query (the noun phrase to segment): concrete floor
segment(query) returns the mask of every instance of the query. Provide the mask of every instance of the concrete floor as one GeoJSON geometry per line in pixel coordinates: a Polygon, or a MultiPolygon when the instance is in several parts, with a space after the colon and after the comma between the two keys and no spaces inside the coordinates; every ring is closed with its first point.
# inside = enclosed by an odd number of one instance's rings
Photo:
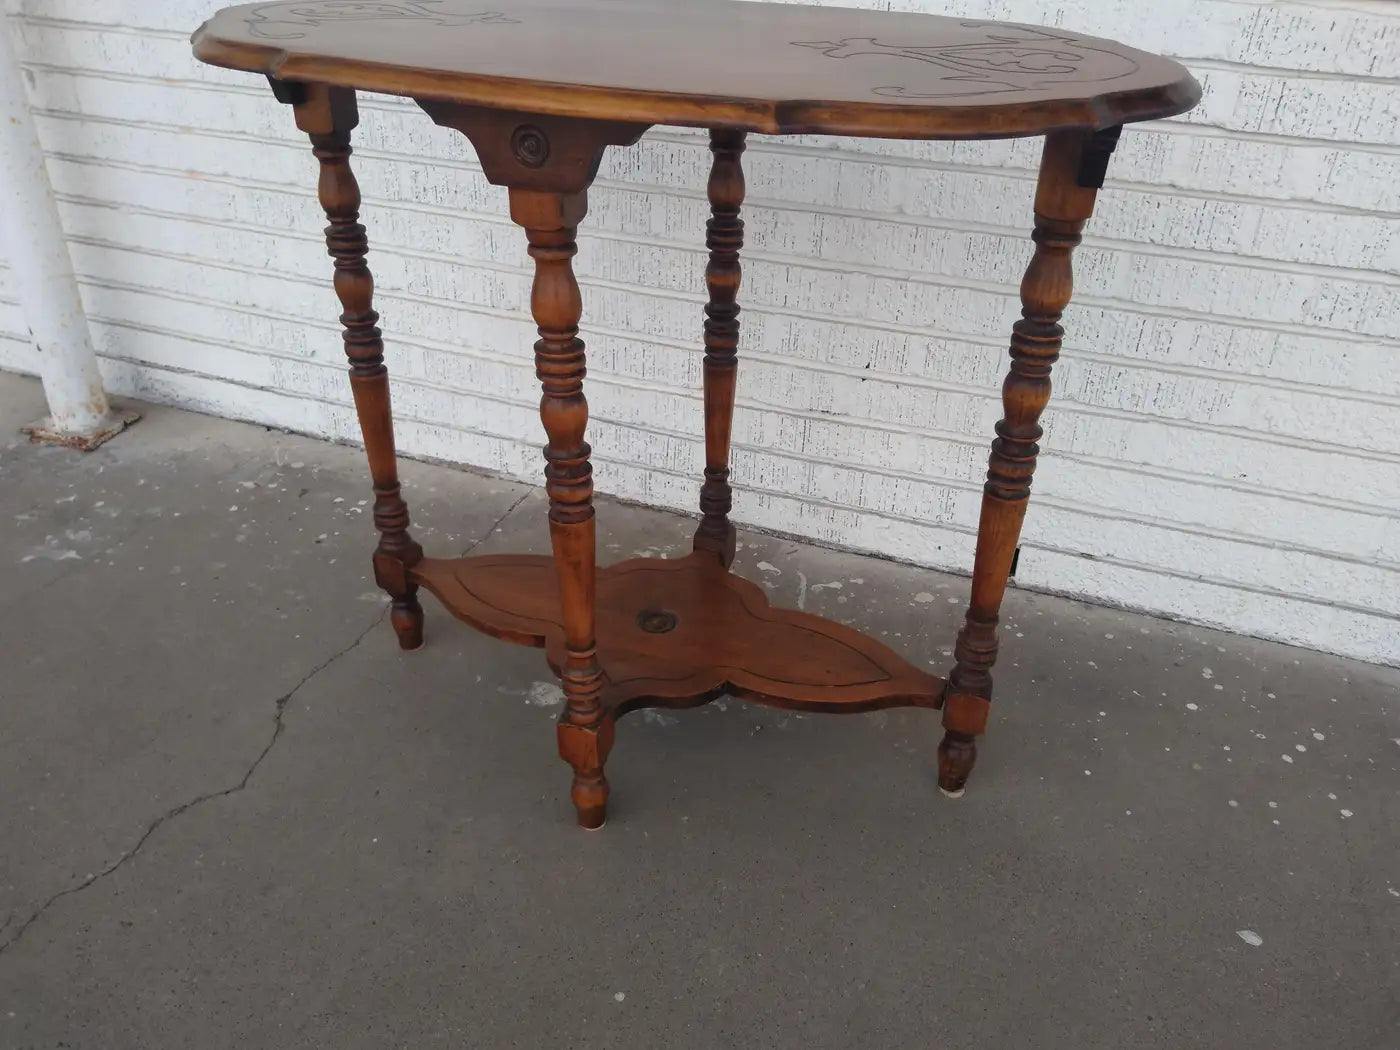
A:
{"type": "MultiPolygon", "coordinates": [[[[429,602],[428,648],[401,655],[367,573],[372,534],[359,451],[157,407],[133,431],[93,455],[20,444],[15,428],[44,411],[37,383],[0,376],[0,563],[9,567],[0,624],[0,1048],[637,1048],[1319,1048],[1395,1050],[1400,1035],[1400,673],[1308,652],[1021,592],[1010,595],[995,720],[968,796],[952,803],[934,790],[935,715],[913,711],[840,718],[794,715],[723,701],[700,711],[627,719],[611,762],[612,819],[600,835],[575,830],[552,728],[559,697],[538,652],[480,638],[429,602]]],[[[738,565],[781,599],[862,627],[940,669],[963,606],[965,580],[746,534],[738,565]]],[[[540,492],[440,467],[404,464],[418,534],[433,553],[546,548],[540,492]]],[[[686,549],[689,520],[609,503],[599,516],[606,558],[686,549]]]]}

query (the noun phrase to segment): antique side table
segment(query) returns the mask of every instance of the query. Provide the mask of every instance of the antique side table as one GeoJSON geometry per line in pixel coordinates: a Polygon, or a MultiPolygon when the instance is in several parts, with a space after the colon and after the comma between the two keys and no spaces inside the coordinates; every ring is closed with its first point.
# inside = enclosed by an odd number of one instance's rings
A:
{"type": "Polygon", "coordinates": [[[1201,98],[1199,86],[1182,66],[1151,54],[1062,30],[920,15],[715,0],[294,0],[226,8],[194,34],[194,54],[207,63],[266,75],[313,145],[355,400],[375,489],[376,579],[392,600],[392,624],[404,650],[423,643],[422,586],[469,625],[508,641],[543,647],[567,698],[558,729],[560,755],[574,768],[572,796],[581,826],[602,826],[609,792],[604,772],[617,718],[642,706],[700,706],[726,691],[761,703],[810,711],[855,712],[902,706],[941,708],[945,735],[938,749],[940,788],[955,796],[963,791],[989,714],[998,617],[1027,503],[1072,279],[1071,263],[1123,125],[1185,112],[1201,98]],[[735,548],[728,463],[736,378],[745,139],[748,132],[927,139],[1046,136],[1034,210],[1034,252],[1022,286],[1023,316],[1013,327],[1010,365],[985,488],[969,607],[948,680],[933,677],[857,631],[804,613],[770,608],[763,590],[729,572],[735,548]],[[468,136],[491,183],[508,187],[511,218],[524,229],[535,268],[533,294],[553,559],[515,555],[433,560],[413,539],[397,476],[390,396],[349,139],[357,123],[356,88],[410,97],[435,121],[468,136]],[[572,267],[576,234],[604,149],[632,144],[658,123],[710,129],[712,152],[704,364],[705,468],[693,554],[682,560],[633,560],[596,570],[581,297],[572,267]]]}

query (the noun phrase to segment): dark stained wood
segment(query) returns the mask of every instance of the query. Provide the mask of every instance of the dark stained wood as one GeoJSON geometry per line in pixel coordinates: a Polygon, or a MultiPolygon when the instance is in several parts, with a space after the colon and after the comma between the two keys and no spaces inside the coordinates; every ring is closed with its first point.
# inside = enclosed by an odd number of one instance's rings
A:
{"type": "Polygon", "coordinates": [[[408,572],[423,556],[422,548],[409,534],[410,516],[398,481],[390,393],[379,316],[372,307],[374,282],[366,261],[368,245],[365,227],[359,223],[360,190],[350,165],[352,131],[359,121],[354,91],[317,85],[296,87],[290,93],[274,82],[280,97],[292,100],[297,124],[310,138],[320,168],[319,199],[330,223],[325,231],[329,253],[335,260],[334,286],[343,307],[344,345],[350,364],[350,381],[374,486],[374,522],[381,536],[373,561],[377,584],[392,597],[391,621],[402,649],[414,651],[423,645],[423,612],[408,572]]]}
{"type": "Polygon", "coordinates": [[[781,4],[639,0],[290,0],[224,9],[194,35],[195,52],[205,62],[297,81],[325,83],[414,97],[559,116],[635,123],[733,127],[767,133],[822,133],[911,138],[1025,136],[1067,127],[1099,128],[1182,113],[1200,99],[1200,88],[1180,64],[1141,51],[1066,30],[918,14],[781,4]]]}
{"type": "MultiPolygon", "coordinates": [[[[772,608],[762,588],[731,573],[703,550],[679,560],[634,559],[598,571],[597,653],[604,681],[600,694],[601,708],[616,715],[646,706],[693,706],[726,691],[772,706],[799,710],[852,713],[907,706],[941,707],[944,680],[917,669],[887,647],[847,627],[807,613],[772,608]]],[[[424,559],[412,575],[457,617],[488,634],[516,643],[543,646],[556,672],[568,666],[569,654],[557,574],[550,557],[505,555],[446,560],[424,559]]]]}
{"type": "Polygon", "coordinates": [[[976,759],[975,738],[985,730],[992,691],[992,670],[998,654],[998,618],[1029,499],[1042,430],[1038,421],[1051,396],[1051,368],[1059,356],[1064,332],[1059,322],[1073,292],[1072,254],[1093,211],[1097,190],[1080,182],[1102,182],[1102,171],[1117,139],[1116,129],[1096,135],[1078,131],[1056,132],[1046,139],[1035,206],[1034,254],[1022,284],[1023,318],[1014,325],[1010,353],[1012,363],[1003,387],[1004,419],[997,424],[984,494],[969,611],[957,642],[944,713],[945,737],[939,748],[940,788],[951,794],[961,794],[976,759]],[[1086,168],[1098,178],[1083,178],[1086,168]]]}
{"type": "Polygon", "coordinates": [[[701,705],[725,690],[761,703],[802,710],[852,712],[903,706],[944,709],[938,783],[947,794],[962,794],[990,711],[999,613],[1026,510],[1073,277],[1071,262],[1124,123],[1184,112],[1201,91],[1182,66],[1138,51],[1064,31],[926,16],[777,4],[689,3],[661,0],[296,0],[225,9],[195,35],[195,53],[209,63],[265,73],[314,146],[356,403],[376,492],[376,579],[393,598],[393,624],[405,649],[422,643],[421,584],[457,617],[499,638],[544,647],[567,698],[557,731],[560,754],[573,767],[572,799],[584,828],[603,825],[609,788],[604,773],[618,718],[637,707],[701,705]],[[851,629],[804,613],[771,609],[762,589],[728,572],[735,550],[728,462],[736,385],[745,132],[817,132],[911,138],[996,137],[1048,133],[1035,204],[1035,252],[1022,285],[1023,317],[1013,328],[1010,368],[985,488],[970,605],[946,684],[851,629]],[[355,87],[413,97],[433,119],[470,137],[489,181],[509,188],[511,216],[524,230],[536,269],[532,295],[553,555],[427,560],[412,537],[396,471],[389,391],[349,140],[356,121],[355,87]],[[693,554],[679,561],[637,560],[597,571],[580,294],[572,264],[588,192],[606,147],[630,145],[655,122],[710,127],[714,163],[710,179],[705,356],[706,469],[693,554]]]}
{"type": "Polygon", "coordinates": [[[713,215],[707,225],[707,245],[710,254],[706,274],[709,296],[704,327],[705,358],[703,366],[706,460],[705,477],[700,502],[703,517],[694,540],[694,549],[713,552],[727,568],[735,557],[736,531],[728,516],[732,508],[729,459],[737,376],[737,348],[740,333],[738,295],[742,273],[740,257],[745,227],[740,215],[745,192],[742,162],[746,132],[718,129],[710,134],[714,159],[707,189],[713,215]]]}

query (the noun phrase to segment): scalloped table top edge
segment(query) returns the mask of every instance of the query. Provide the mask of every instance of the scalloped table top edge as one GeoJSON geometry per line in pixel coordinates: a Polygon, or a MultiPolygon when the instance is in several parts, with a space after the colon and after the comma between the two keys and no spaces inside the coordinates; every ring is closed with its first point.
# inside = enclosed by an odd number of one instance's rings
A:
{"type": "Polygon", "coordinates": [[[195,56],[206,63],[283,79],[558,116],[665,125],[728,127],[769,134],[802,133],[921,139],[1018,137],[1078,126],[1093,130],[1180,114],[1200,101],[1201,87],[1184,67],[1169,59],[1062,29],[926,15],[790,4],[659,0],[284,0],[224,8],[192,35],[195,56]]]}

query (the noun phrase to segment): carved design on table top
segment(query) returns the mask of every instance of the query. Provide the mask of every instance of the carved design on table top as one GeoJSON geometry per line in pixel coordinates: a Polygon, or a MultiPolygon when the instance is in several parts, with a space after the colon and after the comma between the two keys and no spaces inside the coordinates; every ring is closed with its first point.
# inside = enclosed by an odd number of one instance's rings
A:
{"type": "Polygon", "coordinates": [[[454,14],[440,9],[441,0],[374,0],[370,3],[359,0],[292,0],[288,2],[267,4],[255,10],[247,22],[251,35],[278,40],[292,40],[305,38],[307,29],[331,23],[400,20],[413,20],[430,22],[443,27],[451,27],[480,24],[516,24],[519,20],[497,12],[454,14]]]}
{"type": "Polygon", "coordinates": [[[794,46],[817,49],[830,58],[845,59],[868,56],[916,61],[944,72],[936,86],[920,84],[917,90],[904,86],[885,86],[872,89],[875,94],[903,98],[937,98],[1035,91],[1058,85],[1099,83],[1131,76],[1141,68],[1131,57],[1100,49],[1073,36],[1036,28],[964,21],[963,28],[988,30],[981,42],[924,45],[883,42],[874,38],[847,38],[837,41],[793,42],[794,46]]]}

